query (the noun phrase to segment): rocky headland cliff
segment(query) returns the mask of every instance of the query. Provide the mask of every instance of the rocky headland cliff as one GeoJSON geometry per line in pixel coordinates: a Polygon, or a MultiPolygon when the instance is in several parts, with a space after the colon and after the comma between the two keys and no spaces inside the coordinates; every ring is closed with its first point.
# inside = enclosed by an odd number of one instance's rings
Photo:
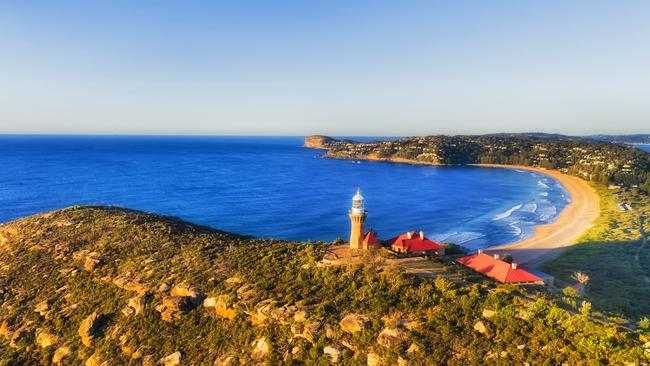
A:
{"type": "Polygon", "coordinates": [[[320,135],[312,135],[310,136],[306,136],[304,140],[304,147],[319,149],[327,149],[328,145],[332,142],[337,141],[331,137],[320,135]]]}

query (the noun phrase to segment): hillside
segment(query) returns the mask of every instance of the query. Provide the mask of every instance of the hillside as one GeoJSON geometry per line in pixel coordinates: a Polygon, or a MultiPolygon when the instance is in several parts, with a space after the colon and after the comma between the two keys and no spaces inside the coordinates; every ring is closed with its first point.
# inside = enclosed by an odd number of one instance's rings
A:
{"type": "Polygon", "coordinates": [[[197,226],[172,218],[115,208],[95,207],[74,207],[22,219],[0,226],[0,294],[0,359],[6,364],[131,365],[214,365],[262,363],[275,364],[326,364],[338,360],[343,364],[445,364],[460,365],[488,363],[543,364],[606,362],[621,364],[648,362],[642,346],[649,336],[643,331],[630,331],[613,324],[590,321],[588,306],[581,306],[582,314],[573,315],[543,293],[525,293],[518,289],[481,284],[459,287],[444,278],[424,279],[402,275],[394,269],[371,264],[338,268],[320,268],[315,265],[326,245],[319,243],[297,243],[249,238],[197,226]]]}

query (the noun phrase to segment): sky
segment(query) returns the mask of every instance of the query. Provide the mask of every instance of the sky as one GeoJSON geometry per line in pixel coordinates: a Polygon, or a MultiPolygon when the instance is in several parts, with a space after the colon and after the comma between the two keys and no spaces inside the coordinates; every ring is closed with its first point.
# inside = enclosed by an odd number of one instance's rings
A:
{"type": "Polygon", "coordinates": [[[77,134],[174,134],[394,136],[432,134],[468,134],[535,131],[580,135],[602,133],[650,133],[650,1],[551,0],[545,1],[352,1],[216,1],[28,0],[12,1],[0,0],[0,133],[77,134]]]}

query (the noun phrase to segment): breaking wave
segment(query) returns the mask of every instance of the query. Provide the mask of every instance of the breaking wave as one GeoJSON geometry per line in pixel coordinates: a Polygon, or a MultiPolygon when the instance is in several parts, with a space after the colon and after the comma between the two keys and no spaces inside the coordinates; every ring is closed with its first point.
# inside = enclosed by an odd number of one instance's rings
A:
{"type": "Polygon", "coordinates": [[[496,215],[493,219],[495,221],[504,219],[508,217],[514,212],[517,210],[519,210],[523,205],[524,204],[519,204],[500,214],[496,215]]]}

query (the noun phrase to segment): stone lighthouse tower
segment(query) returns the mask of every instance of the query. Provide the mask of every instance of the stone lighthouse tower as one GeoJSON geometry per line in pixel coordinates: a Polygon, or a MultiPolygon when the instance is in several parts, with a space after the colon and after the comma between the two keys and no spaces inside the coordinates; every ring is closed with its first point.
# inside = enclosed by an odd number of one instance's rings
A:
{"type": "Polygon", "coordinates": [[[359,190],[358,189],[356,193],[352,199],[352,207],[349,213],[351,224],[351,231],[349,243],[351,249],[361,249],[361,243],[363,239],[364,232],[364,226],[365,220],[367,216],[367,212],[364,208],[364,199],[359,190]]]}

